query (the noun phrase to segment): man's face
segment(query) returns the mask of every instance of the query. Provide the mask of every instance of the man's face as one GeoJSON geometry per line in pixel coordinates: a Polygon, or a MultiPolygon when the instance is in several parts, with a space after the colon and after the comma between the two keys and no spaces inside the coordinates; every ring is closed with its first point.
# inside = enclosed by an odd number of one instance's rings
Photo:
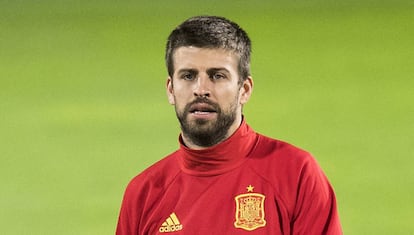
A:
{"type": "Polygon", "coordinates": [[[184,140],[189,147],[208,147],[216,144],[227,138],[237,129],[241,122],[242,116],[242,105],[247,102],[251,94],[252,88],[252,80],[249,78],[241,84],[239,83],[238,64],[238,56],[231,52],[223,49],[211,49],[192,47],[180,47],[175,52],[173,57],[174,61],[174,71],[173,78],[169,77],[167,83],[167,91],[169,102],[175,106],[177,117],[180,122],[184,140]]]}

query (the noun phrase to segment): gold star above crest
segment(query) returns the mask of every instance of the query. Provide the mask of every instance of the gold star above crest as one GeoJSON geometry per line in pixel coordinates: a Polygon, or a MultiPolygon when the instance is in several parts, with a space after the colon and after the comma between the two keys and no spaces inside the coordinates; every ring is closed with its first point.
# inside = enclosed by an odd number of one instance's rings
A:
{"type": "Polygon", "coordinates": [[[247,192],[253,192],[254,187],[251,185],[247,186],[249,187],[245,187],[247,188],[247,192]]]}

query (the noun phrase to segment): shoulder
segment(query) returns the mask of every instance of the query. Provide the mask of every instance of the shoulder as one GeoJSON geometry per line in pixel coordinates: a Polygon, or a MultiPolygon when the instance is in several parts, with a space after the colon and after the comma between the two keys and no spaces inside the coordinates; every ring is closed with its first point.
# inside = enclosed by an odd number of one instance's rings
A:
{"type": "Polygon", "coordinates": [[[314,189],[319,188],[325,193],[325,189],[329,189],[329,184],[322,170],[314,157],[309,152],[286,142],[274,139],[260,135],[258,143],[251,157],[250,161],[253,161],[249,165],[256,174],[267,182],[271,184],[276,193],[286,204],[288,208],[292,211],[296,202],[297,193],[306,190],[306,195],[314,189]]]}
{"type": "Polygon", "coordinates": [[[178,165],[176,159],[177,152],[174,152],[155,163],[140,173],[131,180],[127,186],[125,193],[125,197],[137,197],[137,194],[148,194],[148,192],[160,191],[164,191],[165,187],[167,187],[174,178],[179,174],[180,170],[178,165]]]}
{"type": "Polygon", "coordinates": [[[309,152],[289,143],[262,135],[258,133],[259,140],[254,151],[253,159],[260,161],[273,162],[278,165],[283,166],[288,165],[292,167],[301,165],[314,160],[312,156],[309,152]]]}
{"type": "Polygon", "coordinates": [[[250,160],[256,163],[251,165],[257,168],[259,172],[265,172],[267,177],[276,177],[281,178],[290,176],[290,178],[303,176],[304,171],[309,172],[316,171],[320,171],[318,163],[311,153],[301,148],[287,142],[275,139],[259,134],[259,140],[253,153],[250,160]]]}
{"type": "Polygon", "coordinates": [[[176,162],[176,153],[173,153],[154,164],[132,179],[126,188],[123,199],[120,213],[118,223],[117,233],[128,234],[134,233],[131,231],[139,231],[142,220],[146,218],[146,213],[152,209],[157,203],[159,199],[170,183],[173,180],[178,176],[180,171],[177,163],[176,162]]]}
{"type": "Polygon", "coordinates": [[[265,181],[273,190],[275,198],[285,209],[292,223],[292,229],[293,233],[308,234],[342,234],[338,214],[336,203],[336,198],[333,189],[324,173],[314,157],[308,152],[291,144],[260,135],[256,148],[251,156],[249,165],[250,169],[254,171],[256,175],[265,181]]]}
{"type": "Polygon", "coordinates": [[[313,168],[317,167],[317,163],[311,154],[307,151],[283,141],[270,138],[259,134],[258,142],[249,159],[250,163],[249,166],[256,174],[282,191],[290,190],[295,191],[299,185],[302,177],[304,176],[304,172],[308,173],[309,164],[313,168]]]}

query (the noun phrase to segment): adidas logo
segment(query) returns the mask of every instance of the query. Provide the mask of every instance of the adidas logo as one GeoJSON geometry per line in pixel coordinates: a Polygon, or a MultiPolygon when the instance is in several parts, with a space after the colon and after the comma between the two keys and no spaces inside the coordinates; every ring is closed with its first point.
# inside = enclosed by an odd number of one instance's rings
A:
{"type": "Polygon", "coordinates": [[[172,232],[179,231],[183,229],[183,226],[178,219],[175,213],[173,212],[160,227],[159,230],[160,233],[167,233],[172,232]]]}

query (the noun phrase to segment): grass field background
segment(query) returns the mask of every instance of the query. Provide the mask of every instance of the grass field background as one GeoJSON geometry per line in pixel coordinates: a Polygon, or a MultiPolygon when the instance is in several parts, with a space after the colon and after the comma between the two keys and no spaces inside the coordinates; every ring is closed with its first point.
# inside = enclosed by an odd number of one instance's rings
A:
{"type": "Polygon", "coordinates": [[[143,169],[177,148],[178,126],[173,109],[167,102],[164,89],[166,74],[163,57],[166,37],[174,27],[188,17],[199,14],[223,15],[239,23],[249,34],[253,42],[252,69],[255,85],[252,98],[245,108],[246,120],[256,131],[297,145],[313,153],[328,176],[336,191],[341,218],[345,234],[414,234],[414,121],[414,5],[412,1],[232,1],[55,1],[0,1],[0,234],[113,234],[124,189],[129,180],[143,169]]]}

